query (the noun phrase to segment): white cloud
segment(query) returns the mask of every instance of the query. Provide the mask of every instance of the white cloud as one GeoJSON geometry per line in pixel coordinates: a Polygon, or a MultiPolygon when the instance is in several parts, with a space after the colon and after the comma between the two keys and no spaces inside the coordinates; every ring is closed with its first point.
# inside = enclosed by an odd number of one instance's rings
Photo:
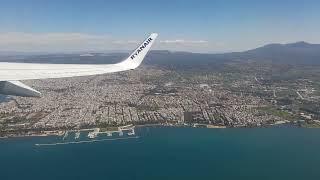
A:
{"type": "Polygon", "coordinates": [[[161,40],[160,43],[169,44],[204,44],[208,43],[208,41],[202,40],[187,40],[181,39],[178,39],[174,40],[161,40]]]}
{"type": "MultiPolygon", "coordinates": [[[[107,35],[79,33],[35,33],[13,32],[6,32],[4,33],[0,33],[0,51],[13,51],[36,52],[59,52],[82,51],[101,51],[124,50],[130,50],[134,48],[141,42],[143,38],[139,39],[120,39],[107,35]]],[[[175,51],[206,51],[211,48],[212,44],[205,40],[188,40],[184,39],[162,40],[160,39],[156,41],[154,49],[163,49],[175,51]]]]}
{"type": "MultiPolygon", "coordinates": [[[[70,51],[93,50],[106,50],[116,48],[120,45],[134,43],[130,41],[124,41],[121,44],[122,40],[118,40],[116,41],[109,36],[105,35],[96,35],[81,33],[33,33],[11,32],[6,33],[0,33],[0,51],[62,51],[70,51]]],[[[125,46],[121,46],[125,48],[125,46]]]]}
{"type": "Polygon", "coordinates": [[[32,44],[47,45],[51,44],[60,43],[75,43],[85,41],[104,39],[107,39],[107,36],[99,36],[86,34],[78,33],[42,33],[38,34],[32,33],[8,32],[10,33],[4,33],[0,34],[0,44],[27,44],[25,43],[32,44]]]}
{"type": "Polygon", "coordinates": [[[111,43],[123,45],[126,44],[134,44],[138,45],[139,43],[139,41],[135,40],[118,40],[114,41],[111,43]]]}
{"type": "Polygon", "coordinates": [[[215,48],[213,43],[210,42],[206,40],[201,40],[179,39],[163,39],[158,41],[157,46],[158,49],[168,50],[175,51],[180,51],[199,52],[208,52],[208,49],[212,49],[215,48]]]}

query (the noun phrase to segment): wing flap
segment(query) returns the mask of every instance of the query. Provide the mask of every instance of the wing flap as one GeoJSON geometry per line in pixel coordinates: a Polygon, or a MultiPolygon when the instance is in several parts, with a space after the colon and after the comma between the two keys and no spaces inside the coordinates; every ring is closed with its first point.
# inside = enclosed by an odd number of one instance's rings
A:
{"type": "Polygon", "coordinates": [[[24,84],[19,81],[4,81],[0,82],[0,94],[11,95],[21,96],[28,97],[40,97],[41,95],[42,94],[38,91],[24,84]]]}

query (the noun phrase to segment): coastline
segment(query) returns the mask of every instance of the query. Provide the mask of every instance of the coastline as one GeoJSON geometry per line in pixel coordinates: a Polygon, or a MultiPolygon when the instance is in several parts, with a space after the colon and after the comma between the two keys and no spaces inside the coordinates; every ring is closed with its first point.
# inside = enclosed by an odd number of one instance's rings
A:
{"type": "MultiPolygon", "coordinates": [[[[218,129],[239,128],[272,128],[277,127],[281,128],[286,127],[311,128],[297,125],[299,124],[295,124],[291,122],[287,122],[282,121],[281,123],[277,123],[260,126],[250,127],[231,127],[215,125],[207,124],[192,124],[194,125],[188,124],[151,124],[131,125],[126,125],[128,126],[132,126],[132,128],[157,127],[178,127],[182,128],[184,127],[199,128],[218,129]]],[[[94,127],[92,128],[77,129],[57,130],[46,131],[36,132],[29,132],[25,134],[4,134],[4,136],[0,136],[0,139],[16,138],[29,137],[39,137],[58,136],[62,136],[67,132],[75,132],[90,131],[94,131],[97,129],[102,129],[104,128],[94,127]]],[[[105,130],[100,132],[98,133],[101,133],[113,132],[114,131],[105,130]]],[[[120,129],[127,126],[121,126],[117,127],[111,127],[120,129]]]]}
{"type": "Polygon", "coordinates": [[[65,131],[45,131],[42,133],[32,133],[23,135],[19,134],[9,134],[4,136],[0,136],[0,139],[18,138],[29,137],[42,137],[57,136],[61,136],[63,135],[65,131]]]}

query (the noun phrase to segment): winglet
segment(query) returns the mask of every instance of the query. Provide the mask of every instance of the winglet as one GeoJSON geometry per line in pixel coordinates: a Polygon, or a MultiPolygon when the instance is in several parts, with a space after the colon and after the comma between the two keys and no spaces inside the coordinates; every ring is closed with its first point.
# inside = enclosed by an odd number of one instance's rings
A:
{"type": "Polygon", "coordinates": [[[149,37],[142,42],[133,52],[134,53],[131,53],[129,57],[119,64],[122,64],[126,66],[130,66],[131,69],[134,69],[138,67],[142,62],[144,58],[150,49],[151,47],[158,35],[157,33],[152,33],[149,37]]]}

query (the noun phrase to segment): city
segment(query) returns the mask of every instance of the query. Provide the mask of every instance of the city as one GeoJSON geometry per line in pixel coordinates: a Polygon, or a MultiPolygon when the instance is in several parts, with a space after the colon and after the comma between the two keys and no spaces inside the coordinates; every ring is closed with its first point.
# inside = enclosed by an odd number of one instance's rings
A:
{"type": "Polygon", "coordinates": [[[1,136],[32,135],[39,135],[47,133],[55,133],[65,130],[72,130],[101,127],[117,127],[130,124],[139,125],[191,126],[196,127],[221,128],[232,127],[263,127],[282,124],[294,124],[298,126],[304,126],[315,127],[319,126],[318,114],[294,108],[298,101],[305,101],[318,103],[319,96],[311,80],[298,80],[294,83],[282,81],[271,82],[261,77],[271,67],[267,65],[231,62],[225,65],[224,71],[213,72],[192,70],[192,73],[178,70],[172,70],[154,65],[145,65],[137,70],[125,72],[96,76],[41,80],[30,80],[24,82],[43,92],[42,98],[35,98],[13,97],[0,104],[0,120],[1,136]],[[260,77],[249,72],[254,69],[259,69],[260,77]],[[236,68],[245,73],[240,73],[231,68],[236,68]],[[289,93],[291,100],[287,98],[289,93]],[[288,93],[289,89],[293,91],[288,93]]]}

